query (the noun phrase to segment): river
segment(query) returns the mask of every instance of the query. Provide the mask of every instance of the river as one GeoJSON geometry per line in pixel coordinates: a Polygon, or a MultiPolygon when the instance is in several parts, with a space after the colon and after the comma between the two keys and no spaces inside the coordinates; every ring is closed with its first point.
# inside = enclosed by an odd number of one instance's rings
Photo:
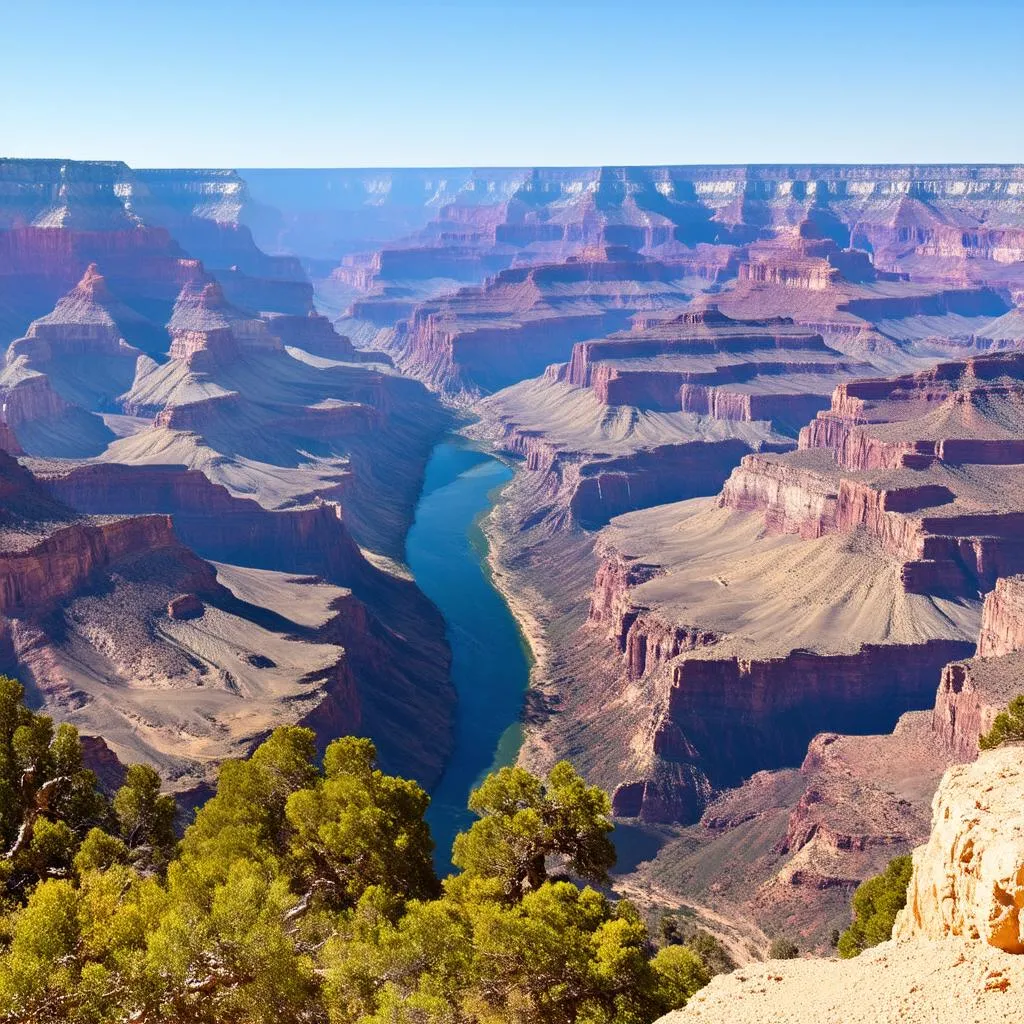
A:
{"type": "Polygon", "coordinates": [[[443,874],[449,869],[453,837],[474,820],[467,809],[468,794],[490,770],[515,761],[522,739],[520,714],[529,674],[529,656],[517,623],[489,576],[486,541],[478,523],[491,507],[494,493],[512,478],[512,470],[498,459],[454,441],[445,441],[435,448],[426,468],[424,487],[407,541],[407,561],[419,586],[443,613],[452,654],[452,680],[458,695],[453,753],[444,775],[433,793],[428,818],[436,845],[436,863],[443,874]]]}

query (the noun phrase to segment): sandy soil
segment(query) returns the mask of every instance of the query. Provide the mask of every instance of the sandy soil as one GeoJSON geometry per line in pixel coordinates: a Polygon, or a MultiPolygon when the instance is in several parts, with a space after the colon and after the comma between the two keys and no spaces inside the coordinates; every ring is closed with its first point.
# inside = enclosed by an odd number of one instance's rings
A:
{"type": "Polygon", "coordinates": [[[1018,1024],[1024,1017],[1024,957],[1012,956],[980,942],[887,942],[851,960],[790,960],[748,965],[728,975],[719,976],[693,998],[686,1008],[662,1018],[663,1024],[858,1024],[1018,1024]]]}
{"type": "Polygon", "coordinates": [[[665,572],[631,591],[632,603],[658,610],[667,621],[697,625],[729,635],[714,646],[688,653],[687,657],[781,657],[797,647],[822,653],[853,653],[866,643],[918,643],[931,639],[976,640],[982,602],[906,593],[900,582],[899,568],[871,539],[856,533],[804,540],[794,535],[765,535],[761,518],[716,507],[715,499],[695,499],[618,516],[602,533],[602,542],[625,556],[662,567],[665,572]]]}

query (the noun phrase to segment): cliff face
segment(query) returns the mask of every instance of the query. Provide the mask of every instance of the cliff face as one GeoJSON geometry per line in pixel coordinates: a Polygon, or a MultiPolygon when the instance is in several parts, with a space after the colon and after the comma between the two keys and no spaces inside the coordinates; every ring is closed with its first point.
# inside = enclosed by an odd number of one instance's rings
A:
{"type": "Polygon", "coordinates": [[[977,658],[953,663],[944,668],[932,718],[932,728],[940,738],[946,751],[954,761],[967,762],[975,759],[979,752],[979,736],[989,731],[997,714],[1004,710],[1011,699],[1024,691],[1024,605],[1021,601],[1021,577],[1012,577],[998,580],[993,591],[986,596],[982,616],[977,658]]]}
{"type": "Polygon", "coordinates": [[[338,505],[321,501],[306,507],[276,511],[263,508],[257,501],[233,496],[225,487],[212,483],[202,472],[171,466],[129,466],[104,463],[54,471],[42,467],[38,477],[54,496],[75,509],[94,514],[161,514],[173,516],[176,530],[186,543],[211,557],[236,564],[301,573],[314,573],[349,586],[365,578],[371,570],[345,528],[338,505]]]}
{"type": "Polygon", "coordinates": [[[994,423],[986,423],[985,407],[991,404],[1012,408],[1021,402],[1020,382],[1024,369],[1024,357],[1017,352],[940,363],[933,369],[906,376],[837,385],[830,409],[822,412],[800,433],[800,448],[831,448],[844,469],[861,470],[906,468],[923,469],[936,462],[1006,465],[1018,463],[1024,454],[1019,437],[994,423]],[[881,425],[905,423],[904,437],[891,436],[897,432],[881,425]],[[931,436],[913,437],[914,430],[931,436]]]}
{"type": "Polygon", "coordinates": [[[1024,954],[1024,815],[1024,767],[1021,760],[1021,748],[1010,746],[983,754],[976,763],[951,768],[944,778],[933,803],[933,829],[927,844],[914,852],[914,869],[905,910],[899,914],[892,935],[897,940],[960,938],[980,941],[1011,954],[1024,954]]]}
{"type": "MultiPolygon", "coordinates": [[[[954,661],[942,669],[933,709],[902,714],[891,734],[853,735],[844,721],[843,732],[825,731],[812,738],[799,770],[758,771],[736,787],[714,792],[698,824],[678,830],[679,839],[666,845],[653,862],[636,872],[641,880],[663,885],[666,878],[676,880],[673,894],[713,906],[734,920],[754,919],[767,931],[783,928],[802,945],[827,952],[830,929],[847,926],[851,891],[864,879],[880,873],[894,855],[908,853],[929,838],[932,800],[949,764],[972,762],[979,757],[978,736],[1022,689],[1022,653],[1008,650],[996,656],[954,661]]],[[[658,566],[623,565],[635,588],[658,578],[658,566]]],[[[990,629],[995,595],[988,595],[981,633],[990,629]]],[[[917,651],[906,651],[903,657],[916,660],[917,651]]],[[[711,639],[711,643],[728,643],[725,636],[711,639]]],[[[997,592],[1012,591],[1012,586],[999,585],[997,592]]],[[[655,768],[665,778],[666,768],[655,768]]]]}
{"type": "MultiPolygon", "coordinates": [[[[58,528],[26,549],[6,552],[0,564],[0,614],[19,618],[55,607],[93,580],[99,573],[130,554],[180,546],[173,533],[169,516],[147,516],[95,523],[85,521],[58,528]]],[[[215,577],[211,568],[196,560],[194,587],[207,591],[214,585],[215,577]]]]}
{"type": "Polygon", "coordinates": [[[1019,1018],[1024,982],[1024,931],[1024,819],[1020,815],[1024,781],[1019,748],[1009,747],[983,754],[976,763],[948,769],[934,798],[930,837],[915,852],[907,906],[898,916],[892,938],[849,961],[807,959],[750,964],[731,974],[718,976],[682,1009],[662,1019],[665,1024],[784,1021],[802,1024],[827,1020],[855,1020],[875,1024],[898,1020],[922,1024],[934,1021],[1013,1021],[1019,1018]]]}
{"type": "Polygon", "coordinates": [[[1015,576],[998,580],[992,593],[987,596],[984,609],[978,651],[979,657],[995,657],[1024,650],[1024,577],[1015,576]]]}
{"type": "Polygon", "coordinates": [[[420,305],[405,324],[400,324],[388,348],[402,367],[444,391],[490,392],[541,373],[549,363],[568,358],[575,341],[602,336],[626,326],[632,312],[682,306],[688,299],[686,267],[642,258],[615,246],[582,255],[576,261],[504,270],[480,288],[464,288],[451,297],[420,305]]]}

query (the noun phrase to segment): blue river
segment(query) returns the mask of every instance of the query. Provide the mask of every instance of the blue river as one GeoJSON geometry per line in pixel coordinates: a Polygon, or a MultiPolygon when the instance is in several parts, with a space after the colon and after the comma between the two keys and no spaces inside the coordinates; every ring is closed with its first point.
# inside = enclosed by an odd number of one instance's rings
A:
{"type": "Polygon", "coordinates": [[[500,460],[451,440],[436,446],[426,468],[425,483],[407,541],[407,561],[421,590],[437,605],[445,619],[452,656],[452,678],[458,696],[453,754],[444,775],[433,792],[428,818],[436,845],[436,862],[442,873],[449,869],[453,837],[474,819],[467,809],[468,795],[489,771],[515,761],[522,739],[520,716],[530,668],[528,650],[514,617],[491,581],[486,561],[487,545],[479,524],[500,488],[512,478],[512,470],[500,460]]]}

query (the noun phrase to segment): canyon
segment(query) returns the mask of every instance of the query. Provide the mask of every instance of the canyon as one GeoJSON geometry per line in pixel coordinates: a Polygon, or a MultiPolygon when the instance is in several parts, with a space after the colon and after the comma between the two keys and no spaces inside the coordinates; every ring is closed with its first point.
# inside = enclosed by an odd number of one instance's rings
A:
{"type": "Polygon", "coordinates": [[[455,435],[511,467],[473,507],[487,543],[475,556],[517,620],[533,661],[501,675],[501,708],[518,703],[529,671],[520,749],[499,753],[541,770],[565,756],[612,795],[614,813],[643,855],[624,852],[615,884],[647,907],[698,907],[734,924],[758,953],[772,932],[824,950],[858,882],[928,837],[930,800],[946,768],[978,757],[977,737],[1024,684],[1017,669],[1024,635],[1024,245],[1021,166],[801,166],[379,170],[136,170],[117,162],[0,160],[0,471],[11,496],[1,545],[3,669],[25,680],[37,704],[104,741],[118,759],[151,761],[186,805],[200,802],[222,759],[250,751],[275,723],[309,722],[322,742],[353,730],[374,738],[384,766],[433,787],[451,814],[486,762],[437,789],[465,731],[452,681],[452,651],[462,643],[408,567],[407,537],[419,509],[430,518],[426,466],[455,435]]]}

